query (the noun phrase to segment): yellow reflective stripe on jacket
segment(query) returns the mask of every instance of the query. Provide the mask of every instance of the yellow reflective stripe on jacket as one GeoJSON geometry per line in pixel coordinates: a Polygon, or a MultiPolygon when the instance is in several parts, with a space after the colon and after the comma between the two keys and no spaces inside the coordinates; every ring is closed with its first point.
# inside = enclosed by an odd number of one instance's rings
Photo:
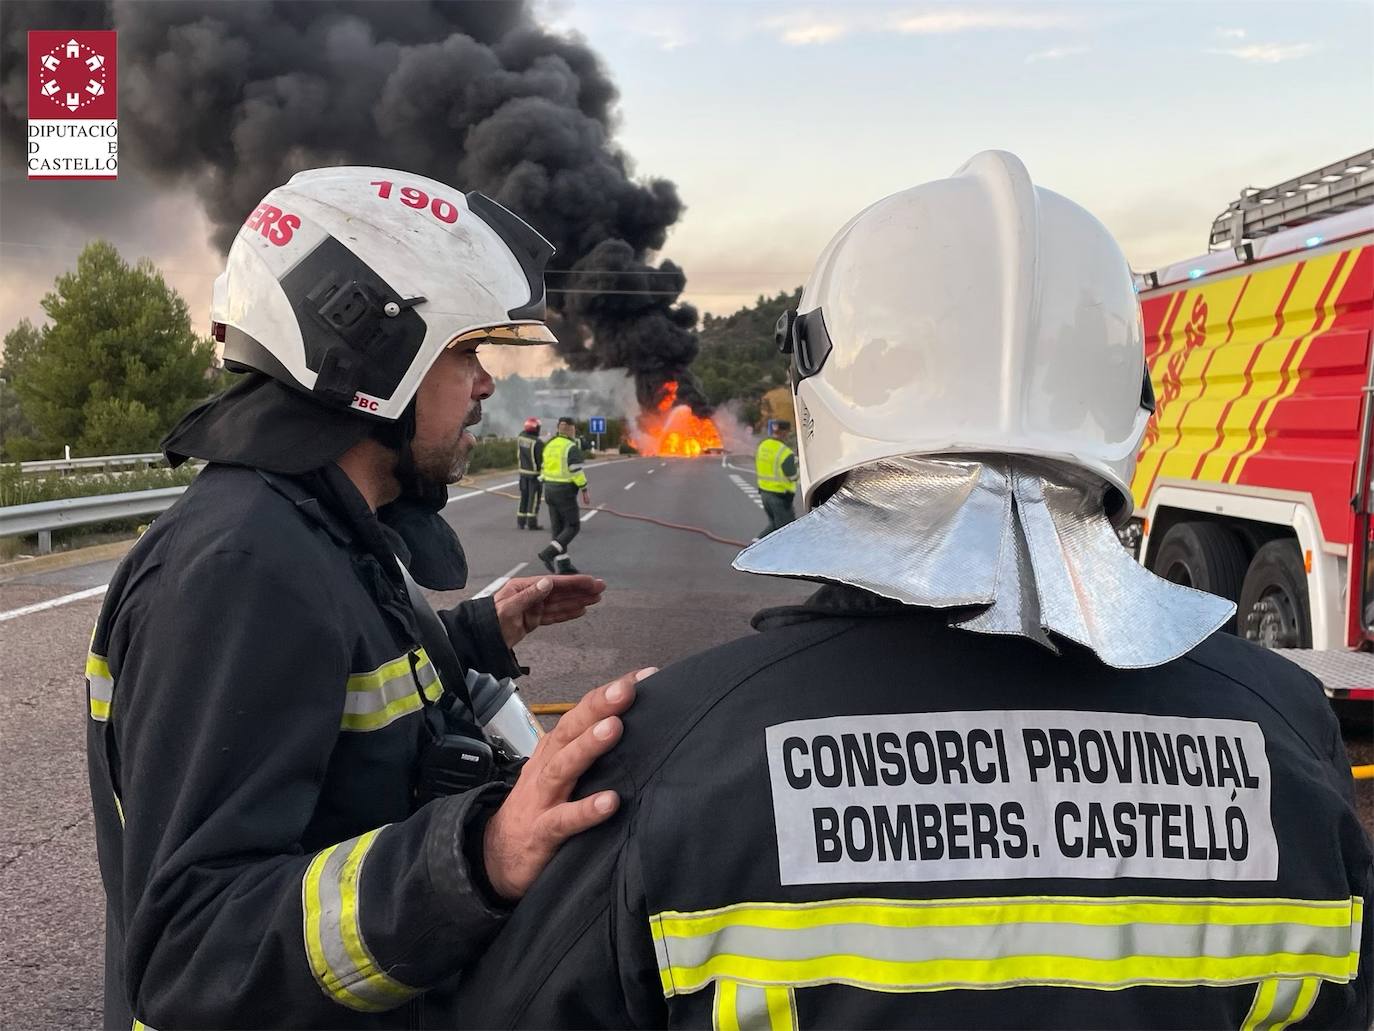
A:
{"type": "Polygon", "coordinates": [[[1261,982],[1257,988],[1254,1002],[1242,1025],[1242,1031],[1281,1031],[1307,1016],[1315,1002],[1321,985],[1321,978],[1304,978],[1300,979],[1269,979],[1261,982]]]}
{"type": "Polygon", "coordinates": [[[774,438],[768,438],[761,442],[756,453],[756,475],[758,488],[763,491],[778,493],[793,493],[796,485],[783,471],[783,463],[794,453],[785,444],[774,438]]]}
{"type": "Polygon", "coordinates": [[[537,442],[535,439],[518,435],[517,440],[519,473],[523,476],[538,476],[539,470],[535,461],[535,446],[537,442]],[[528,460],[528,468],[525,467],[528,460]]]}
{"type": "MultiPolygon", "coordinates": [[[[420,709],[422,705],[411,670],[409,654],[391,660],[370,672],[351,675],[348,680],[341,724],[341,730],[358,732],[382,729],[402,717],[420,709]]],[[[434,702],[441,696],[443,688],[429,658],[422,648],[416,652],[415,676],[427,699],[434,702]]]]}
{"type": "Polygon", "coordinates": [[[713,1031],[798,1031],[794,990],[790,987],[759,987],[730,980],[717,981],[713,1009],[713,1031]]]}
{"type": "Polygon", "coordinates": [[[101,722],[107,721],[110,713],[114,685],[107,659],[103,656],[97,654],[92,651],[88,655],[85,668],[85,675],[87,683],[90,715],[92,719],[101,722]]]}
{"type": "Polygon", "coordinates": [[[696,913],[664,912],[650,919],[665,997],[698,990],[714,980],[729,979],[760,985],[846,984],[888,992],[1043,985],[1118,988],[1140,985],[1236,984],[1268,978],[1317,978],[1345,983],[1356,976],[1363,905],[1361,899],[1334,900],[1112,897],[1010,897],[989,899],[913,900],[847,899],[798,904],[747,903],[696,913]]]}
{"type": "Polygon", "coordinates": [[[323,850],[313,858],[302,881],[305,950],[312,973],[326,996],[354,1010],[377,1012],[394,1008],[418,994],[420,990],[403,984],[381,970],[362,935],[359,901],[359,890],[363,863],[370,848],[384,827],[323,850]]]}

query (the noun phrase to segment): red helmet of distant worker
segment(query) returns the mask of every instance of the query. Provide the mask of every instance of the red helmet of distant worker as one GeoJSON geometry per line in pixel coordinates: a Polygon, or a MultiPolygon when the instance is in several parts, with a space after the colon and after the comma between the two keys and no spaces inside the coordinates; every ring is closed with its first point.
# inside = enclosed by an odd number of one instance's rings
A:
{"type": "Polygon", "coordinates": [[[541,425],[538,419],[531,417],[525,420],[523,428],[525,432],[540,432],[541,428],[541,425]]]}

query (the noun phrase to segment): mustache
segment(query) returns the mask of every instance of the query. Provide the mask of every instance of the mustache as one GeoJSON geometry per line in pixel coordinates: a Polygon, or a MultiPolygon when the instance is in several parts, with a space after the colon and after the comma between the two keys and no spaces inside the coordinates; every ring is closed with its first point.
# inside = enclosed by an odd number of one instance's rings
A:
{"type": "Polygon", "coordinates": [[[468,414],[463,423],[463,428],[467,428],[480,422],[482,417],[482,411],[480,402],[472,404],[468,414]]]}

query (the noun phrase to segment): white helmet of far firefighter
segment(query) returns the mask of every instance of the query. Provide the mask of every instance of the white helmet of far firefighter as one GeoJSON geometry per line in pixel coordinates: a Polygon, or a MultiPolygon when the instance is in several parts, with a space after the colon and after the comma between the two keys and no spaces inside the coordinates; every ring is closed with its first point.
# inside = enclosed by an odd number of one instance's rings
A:
{"type": "Polygon", "coordinates": [[[1032,456],[1083,469],[1105,484],[1107,512],[1119,523],[1131,515],[1129,482],[1154,401],[1144,369],[1143,327],[1127,261],[1107,229],[1084,209],[1054,192],[1035,186],[1019,159],[1007,152],[978,153],[951,177],[904,190],[873,204],[844,226],[822,253],[802,294],[798,314],[786,313],[778,324],[779,345],[793,356],[803,501],[810,508],[828,496],[827,484],[856,467],[902,455],[998,453],[1032,456]]]}
{"type": "Polygon", "coordinates": [[[458,339],[476,336],[498,343],[553,343],[555,339],[545,324],[544,266],[555,248],[520,218],[478,192],[466,194],[431,179],[401,171],[364,167],[338,167],[303,171],[267,195],[241,228],[230,249],[226,270],[215,282],[211,318],[228,368],[259,371],[321,399],[390,422],[404,414],[422,379],[443,349],[458,339]]]}

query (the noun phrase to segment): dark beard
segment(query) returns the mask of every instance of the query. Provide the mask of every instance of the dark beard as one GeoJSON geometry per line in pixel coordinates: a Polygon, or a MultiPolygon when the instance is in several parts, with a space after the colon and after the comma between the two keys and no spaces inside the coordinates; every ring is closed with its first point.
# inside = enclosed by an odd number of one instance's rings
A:
{"type": "Polygon", "coordinates": [[[451,445],[442,452],[413,453],[415,475],[428,484],[441,484],[445,486],[458,482],[466,474],[471,454],[471,448],[464,449],[463,434],[481,419],[481,402],[473,402],[466,414],[457,436],[451,445]]]}

